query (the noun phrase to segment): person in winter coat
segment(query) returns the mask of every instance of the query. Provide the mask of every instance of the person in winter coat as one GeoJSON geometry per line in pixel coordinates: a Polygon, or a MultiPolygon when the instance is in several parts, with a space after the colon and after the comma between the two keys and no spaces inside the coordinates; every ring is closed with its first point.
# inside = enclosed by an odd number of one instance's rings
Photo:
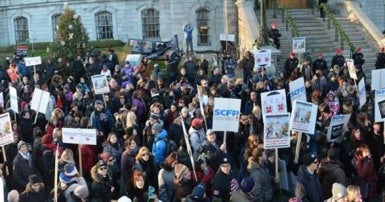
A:
{"type": "Polygon", "coordinates": [[[218,170],[221,157],[225,152],[227,152],[226,144],[219,145],[221,144],[216,140],[216,136],[215,132],[210,129],[208,129],[206,133],[206,140],[203,142],[202,147],[200,154],[200,155],[204,154],[207,161],[206,164],[214,170],[218,170]]]}
{"type": "Polygon", "coordinates": [[[212,191],[213,189],[212,197],[213,201],[228,201],[230,200],[230,196],[239,189],[239,184],[237,179],[236,178],[236,173],[234,173],[231,169],[231,167],[228,155],[223,155],[220,161],[220,166],[216,174],[213,179],[212,184],[212,191]]]}
{"type": "Polygon", "coordinates": [[[173,181],[175,192],[176,197],[182,201],[185,200],[191,194],[194,187],[194,181],[192,177],[192,173],[189,168],[184,165],[180,163],[176,163],[174,169],[174,173],[175,173],[173,181]]]}
{"type": "Polygon", "coordinates": [[[325,76],[327,76],[328,72],[328,68],[326,60],[323,59],[323,55],[321,52],[317,54],[317,59],[313,62],[312,69],[312,70],[314,74],[317,69],[321,70],[322,74],[325,76]]]}
{"type": "Polygon", "coordinates": [[[91,201],[100,202],[110,202],[115,188],[112,185],[111,177],[107,174],[107,166],[103,161],[99,161],[91,170],[91,176],[93,180],[91,187],[91,191],[92,195],[91,197],[91,201]]]}
{"type": "Polygon", "coordinates": [[[147,201],[148,199],[147,186],[145,185],[145,181],[143,175],[140,171],[134,171],[132,178],[129,182],[127,186],[127,196],[134,201],[147,201]]]}
{"type": "Polygon", "coordinates": [[[385,67],[385,47],[381,47],[379,53],[377,54],[377,58],[375,64],[376,69],[384,69],[385,67]]]}
{"type": "Polygon", "coordinates": [[[323,199],[325,200],[331,197],[332,195],[330,188],[333,184],[333,183],[337,183],[341,184],[345,186],[347,185],[347,180],[343,167],[342,162],[338,161],[339,157],[340,159],[339,150],[335,148],[332,148],[328,150],[327,158],[326,161],[321,163],[320,166],[318,173],[323,193],[323,199]]]}
{"type": "Polygon", "coordinates": [[[205,140],[205,134],[203,126],[203,119],[199,118],[196,118],[192,120],[191,126],[188,132],[190,137],[191,146],[193,150],[193,155],[194,159],[197,159],[198,157],[199,151],[201,151],[202,144],[205,140]]]}
{"type": "Polygon", "coordinates": [[[295,53],[292,51],[291,51],[289,56],[290,57],[286,59],[284,66],[284,74],[286,79],[289,78],[289,77],[294,70],[298,66],[299,62],[297,58],[296,57],[295,53]]]}
{"type": "Polygon", "coordinates": [[[354,159],[354,164],[357,174],[359,178],[359,182],[361,191],[361,193],[364,199],[368,199],[376,196],[377,190],[376,179],[377,181],[376,171],[374,168],[374,163],[368,146],[364,144],[361,144],[356,150],[356,151],[354,159]]]}
{"type": "Polygon", "coordinates": [[[100,100],[96,100],[95,103],[95,109],[90,116],[91,120],[92,127],[94,128],[103,135],[105,136],[110,133],[115,125],[115,119],[109,109],[104,108],[104,102],[100,100]]]}
{"type": "Polygon", "coordinates": [[[336,115],[339,114],[340,110],[340,103],[338,98],[333,91],[330,91],[327,95],[327,100],[326,98],[325,103],[329,108],[332,114],[332,115],[336,115]]]}
{"type": "Polygon", "coordinates": [[[252,192],[253,197],[257,201],[262,201],[269,202],[273,201],[273,197],[274,191],[273,181],[270,176],[268,168],[265,167],[264,162],[266,159],[266,155],[263,148],[255,148],[252,153],[252,155],[248,160],[247,170],[249,171],[250,175],[250,177],[254,180],[255,184],[254,189],[252,192]]]}
{"type": "Polygon", "coordinates": [[[195,163],[196,169],[197,180],[201,183],[205,184],[206,188],[206,196],[211,197],[212,194],[211,183],[215,175],[215,171],[207,164],[205,155],[204,154],[200,156],[195,163]]]}
{"type": "Polygon", "coordinates": [[[342,49],[340,48],[339,47],[336,51],[336,55],[334,55],[332,59],[331,66],[332,67],[334,68],[335,65],[339,66],[341,68],[345,66],[345,62],[346,62],[345,58],[342,54],[342,49]]]}
{"type": "Polygon", "coordinates": [[[23,191],[20,195],[19,202],[46,202],[47,200],[45,196],[45,188],[44,184],[39,178],[36,174],[34,174],[29,176],[29,181],[25,188],[24,193],[23,191]]]}
{"type": "MultiPolygon", "coordinates": [[[[347,202],[348,200],[348,193],[346,187],[344,185],[337,183],[333,183],[331,191],[332,192],[332,196],[323,202],[347,202]]],[[[329,188],[330,190],[330,187],[329,188]]]]}
{"type": "Polygon", "coordinates": [[[230,198],[230,201],[233,202],[251,202],[255,201],[253,196],[252,193],[255,183],[252,177],[247,177],[243,179],[242,180],[240,184],[240,189],[232,194],[230,198]]]}
{"type": "Polygon", "coordinates": [[[79,175],[78,171],[74,164],[69,164],[69,163],[64,166],[64,170],[60,173],[59,178],[60,183],[59,184],[58,188],[63,192],[65,199],[66,197],[66,202],[76,202],[76,201],[73,196],[73,193],[77,187],[82,186],[87,186],[87,183],[83,177],[79,176],[79,175]]]}
{"type": "Polygon", "coordinates": [[[164,162],[160,165],[161,168],[158,174],[158,179],[159,199],[162,201],[167,201],[172,202],[177,201],[176,194],[175,196],[175,191],[173,181],[175,173],[174,170],[175,166],[177,162],[177,156],[176,152],[171,152],[167,157],[164,162]]]}
{"type": "Polygon", "coordinates": [[[239,66],[243,69],[243,82],[246,84],[248,84],[250,76],[250,75],[252,72],[254,67],[254,63],[255,61],[253,56],[251,52],[250,51],[246,51],[244,56],[243,59],[239,62],[239,66]]]}
{"type": "Polygon", "coordinates": [[[158,188],[157,181],[157,175],[158,171],[151,153],[147,147],[141,147],[138,153],[135,158],[135,163],[133,169],[135,171],[141,171],[145,180],[145,182],[146,186],[150,185],[157,189],[158,188]]]}
{"type": "Polygon", "coordinates": [[[318,167],[318,160],[315,155],[305,154],[303,158],[303,165],[301,165],[298,171],[297,178],[297,180],[295,190],[295,195],[300,198],[301,198],[303,202],[321,202],[322,200],[322,191],[321,187],[316,171],[318,167]]]}
{"type": "Polygon", "coordinates": [[[113,171],[120,174],[120,161],[121,155],[123,151],[123,148],[119,141],[117,134],[113,132],[109,133],[107,138],[103,146],[103,153],[109,153],[116,161],[114,168],[113,166],[113,171]]]}
{"type": "Polygon", "coordinates": [[[166,157],[167,147],[167,132],[164,128],[163,130],[162,127],[159,123],[155,123],[152,127],[152,133],[154,136],[154,141],[152,145],[152,153],[154,157],[155,164],[158,166],[164,161],[166,157]]]}
{"type": "Polygon", "coordinates": [[[125,151],[122,153],[121,158],[121,177],[120,181],[121,189],[121,194],[125,193],[127,189],[127,184],[132,177],[133,171],[133,167],[135,162],[135,158],[138,153],[139,148],[134,138],[130,138],[125,141],[125,151]]]}
{"type": "Polygon", "coordinates": [[[277,49],[280,49],[280,40],[279,38],[281,37],[281,33],[279,31],[277,27],[277,24],[276,23],[272,23],[271,26],[270,30],[268,32],[268,37],[272,39],[274,44],[277,49]]]}
{"type": "Polygon", "coordinates": [[[22,192],[26,187],[29,181],[29,176],[35,173],[35,169],[32,166],[32,162],[31,155],[28,148],[28,144],[22,140],[17,143],[18,152],[16,156],[13,160],[13,177],[15,188],[20,192],[22,192]]]}

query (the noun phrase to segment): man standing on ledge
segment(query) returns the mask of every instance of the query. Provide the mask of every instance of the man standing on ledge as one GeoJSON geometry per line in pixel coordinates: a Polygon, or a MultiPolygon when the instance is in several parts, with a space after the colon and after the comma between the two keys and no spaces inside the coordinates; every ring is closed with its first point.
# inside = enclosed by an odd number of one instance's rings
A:
{"type": "Polygon", "coordinates": [[[192,34],[194,28],[189,24],[191,23],[188,23],[184,26],[183,31],[185,32],[186,48],[186,52],[187,54],[190,46],[190,48],[191,53],[193,53],[193,49],[192,34]]]}

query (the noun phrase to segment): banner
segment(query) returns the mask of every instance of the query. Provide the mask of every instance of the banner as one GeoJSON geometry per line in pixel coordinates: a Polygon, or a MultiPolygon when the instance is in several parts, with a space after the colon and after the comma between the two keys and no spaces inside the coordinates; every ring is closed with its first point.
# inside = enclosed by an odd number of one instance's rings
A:
{"type": "Polygon", "coordinates": [[[213,119],[213,126],[212,130],[215,131],[227,131],[238,132],[239,128],[239,124],[240,110],[241,100],[239,99],[221,98],[215,98],[214,102],[213,119]]]}
{"type": "Polygon", "coordinates": [[[305,87],[304,78],[302,77],[299,78],[293,81],[289,82],[290,96],[291,102],[293,107],[293,105],[295,100],[297,100],[305,102],[307,101],[306,95],[306,91],[305,87]]]}
{"type": "Polygon", "coordinates": [[[12,143],[14,140],[12,128],[11,121],[9,113],[5,113],[0,115],[0,146],[3,146],[12,143]]]}
{"type": "Polygon", "coordinates": [[[98,74],[100,75],[95,75],[91,77],[92,82],[95,94],[100,94],[109,93],[110,91],[107,78],[106,75],[98,74]]]}
{"type": "Polygon", "coordinates": [[[372,70],[371,77],[372,75],[371,84],[372,90],[376,90],[380,89],[385,88],[385,69],[375,69],[377,70],[372,70]]]}
{"type": "Polygon", "coordinates": [[[305,37],[294,37],[293,39],[293,43],[292,48],[294,53],[305,53],[306,51],[306,42],[305,37]]]}
{"type": "Polygon", "coordinates": [[[261,93],[261,104],[263,117],[264,119],[266,115],[271,114],[278,114],[285,113],[287,112],[287,108],[286,93],[284,89],[273,91],[272,91],[261,93]]]}
{"type": "Polygon", "coordinates": [[[271,50],[258,50],[254,52],[255,63],[256,67],[271,67],[271,59],[272,57],[271,50]]]}
{"type": "Polygon", "coordinates": [[[220,34],[220,41],[228,41],[235,42],[235,34],[220,34]]]}
{"type": "Polygon", "coordinates": [[[148,59],[156,59],[164,55],[165,52],[169,50],[175,51],[179,49],[178,39],[178,35],[174,35],[170,40],[166,41],[154,41],[138,39],[131,39],[129,40],[131,53],[135,54],[146,55],[148,59]]]}
{"type": "Polygon", "coordinates": [[[63,143],[76,144],[95,145],[97,144],[96,131],[96,129],[90,129],[70,128],[62,128],[62,133],[63,143]]]}
{"type": "Polygon", "coordinates": [[[348,130],[347,127],[348,122],[350,118],[351,114],[346,114],[348,115],[335,115],[331,117],[331,121],[327,132],[327,140],[328,142],[332,142],[338,139],[343,133],[344,132],[348,130]]]}
{"type": "Polygon", "coordinates": [[[41,59],[41,57],[39,56],[37,57],[25,57],[24,59],[26,67],[27,66],[31,66],[38,65],[42,64],[41,59]]]}
{"type": "Polygon", "coordinates": [[[266,149],[277,148],[286,148],[290,147],[290,138],[289,123],[290,117],[289,113],[285,113],[283,114],[269,114],[265,116],[264,123],[265,127],[264,128],[264,148],[266,149]]]}
{"type": "Polygon", "coordinates": [[[349,74],[350,77],[356,80],[358,79],[356,74],[356,70],[354,64],[354,60],[352,59],[346,59],[347,66],[349,74]]]}
{"type": "Polygon", "coordinates": [[[15,88],[11,86],[9,86],[10,102],[10,109],[16,113],[19,113],[18,106],[18,99],[17,92],[16,88],[15,88]]]}
{"type": "Polygon", "coordinates": [[[301,132],[309,134],[314,134],[317,116],[317,107],[319,106],[312,104],[314,103],[305,102],[296,100],[294,103],[290,123],[290,130],[301,132]]]}
{"type": "Polygon", "coordinates": [[[35,88],[35,90],[34,90],[31,102],[31,109],[35,110],[37,112],[41,112],[39,113],[45,114],[48,106],[49,104],[50,97],[50,93],[46,91],[40,90],[42,89],[35,88]]]}
{"type": "Polygon", "coordinates": [[[358,86],[358,90],[359,104],[359,108],[361,108],[367,101],[366,92],[365,83],[365,79],[364,77],[359,81],[358,86]]]}
{"type": "Polygon", "coordinates": [[[385,121],[385,89],[379,89],[375,91],[375,115],[375,122],[381,122],[385,121]]]}

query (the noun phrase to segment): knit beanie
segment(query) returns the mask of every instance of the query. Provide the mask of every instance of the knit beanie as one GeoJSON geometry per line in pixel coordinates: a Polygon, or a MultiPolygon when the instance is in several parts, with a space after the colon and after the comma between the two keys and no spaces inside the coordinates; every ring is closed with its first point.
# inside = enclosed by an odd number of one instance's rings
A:
{"type": "Polygon", "coordinates": [[[347,189],[341,184],[337,183],[333,183],[332,188],[332,199],[337,201],[338,200],[346,196],[347,196],[348,192],[347,194],[347,189]]]}
{"type": "Polygon", "coordinates": [[[174,168],[175,174],[176,179],[178,180],[182,180],[184,175],[190,170],[184,165],[180,163],[179,163],[177,164],[176,164],[174,168]]]}

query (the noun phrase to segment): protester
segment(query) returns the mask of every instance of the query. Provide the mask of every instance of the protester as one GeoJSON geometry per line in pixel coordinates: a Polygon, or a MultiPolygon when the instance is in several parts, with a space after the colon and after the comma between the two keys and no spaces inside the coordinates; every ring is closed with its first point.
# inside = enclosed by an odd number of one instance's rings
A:
{"type": "Polygon", "coordinates": [[[19,202],[42,202],[47,201],[45,193],[45,188],[44,184],[39,178],[36,174],[34,174],[29,176],[29,180],[27,185],[26,186],[25,191],[20,194],[19,202]]]}
{"type": "Polygon", "coordinates": [[[318,160],[315,155],[306,154],[303,158],[303,165],[301,165],[298,171],[298,173],[295,194],[296,196],[302,199],[302,201],[321,202],[322,200],[322,191],[320,183],[316,171],[318,168],[318,160]]]}
{"type": "Polygon", "coordinates": [[[238,181],[235,176],[236,175],[234,171],[232,170],[228,155],[223,155],[220,160],[220,166],[216,174],[213,179],[212,184],[212,188],[213,192],[212,195],[212,199],[215,200],[229,201],[231,195],[239,189],[239,185],[238,181]]]}

